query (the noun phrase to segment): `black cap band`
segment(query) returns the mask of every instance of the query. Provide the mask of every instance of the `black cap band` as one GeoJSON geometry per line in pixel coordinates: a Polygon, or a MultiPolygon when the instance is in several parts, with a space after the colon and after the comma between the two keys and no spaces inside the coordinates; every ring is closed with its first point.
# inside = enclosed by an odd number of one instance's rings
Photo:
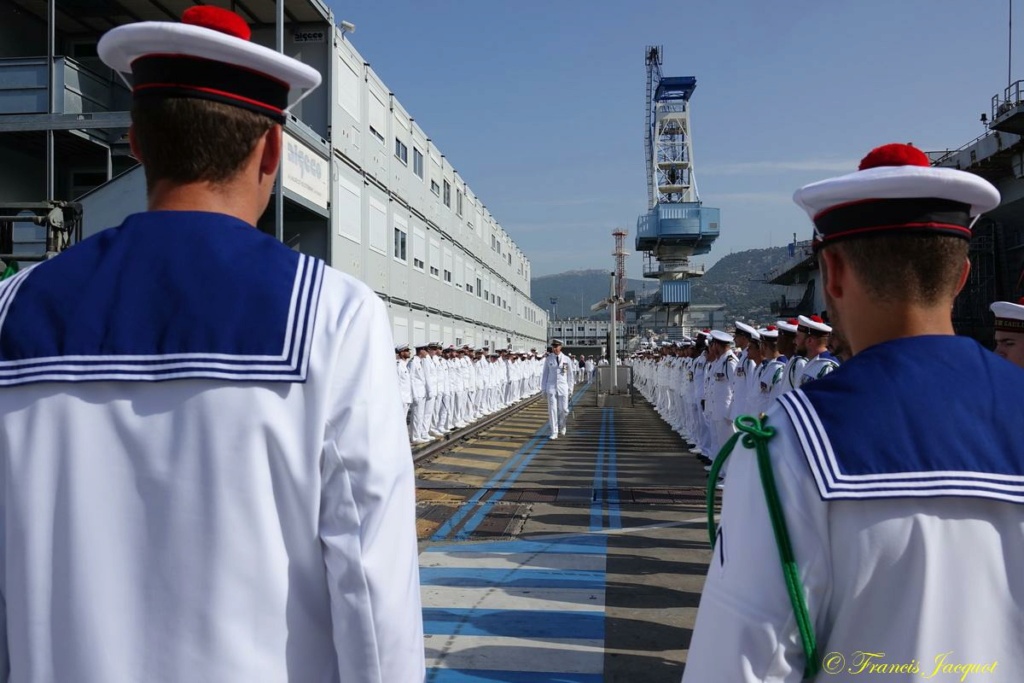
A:
{"type": "Polygon", "coordinates": [[[877,199],[841,205],[819,213],[814,219],[815,229],[814,247],[840,240],[894,232],[954,236],[969,240],[971,236],[970,205],[959,202],[936,198],[906,198],[902,199],[877,199]]]}
{"type": "Polygon", "coordinates": [[[995,317],[995,330],[1018,333],[1024,333],[1024,320],[1004,318],[995,317]]]}
{"type": "Polygon", "coordinates": [[[133,85],[133,97],[184,97],[211,100],[249,110],[269,117],[279,123],[284,123],[289,89],[287,84],[271,77],[243,67],[212,60],[180,55],[148,55],[132,61],[133,85]]]}

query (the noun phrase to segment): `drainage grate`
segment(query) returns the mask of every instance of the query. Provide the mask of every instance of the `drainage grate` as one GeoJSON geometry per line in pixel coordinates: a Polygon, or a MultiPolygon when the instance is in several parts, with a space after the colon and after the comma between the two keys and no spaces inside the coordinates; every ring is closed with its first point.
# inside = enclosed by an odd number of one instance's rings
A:
{"type": "Polygon", "coordinates": [[[510,538],[518,536],[521,532],[531,509],[529,505],[497,505],[491,506],[484,518],[467,538],[474,540],[492,540],[500,538],[510,538]]]}

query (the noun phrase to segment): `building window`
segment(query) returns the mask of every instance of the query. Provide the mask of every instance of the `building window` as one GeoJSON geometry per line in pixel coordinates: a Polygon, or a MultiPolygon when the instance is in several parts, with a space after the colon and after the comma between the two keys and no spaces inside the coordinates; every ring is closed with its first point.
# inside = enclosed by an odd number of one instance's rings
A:
{"type": "Polygon", "coordinates": [[[413,168],[414,172],[420,179],[424,179],[423,160],[423,154],[415,147],[413,147],[413,168]]]}
{"type": "Polygon", "coordinates": [[[482,286],[482,282],[480,278],[476,278],[476,290],[478,297],[483,295],[482,286]]]}
{"type": "Polygon", "coordinates": [[[443,201],[446,207],[451,208],[451,185],[446,179],[443,183],[443,201]]]}
{"type": "Polygon", "coordinates": [[[444,280],[447,284],[452,282],[452,272],[448,269],[444,270],[444,280]]]}
{"type": "Polygon", "coordinates": [[[408,165],[408,148],[400,139],[396,138],[395,141],[395,155],[404,165],[408,165]]]}
{"type": "Polygon", "coordinates": [[[440,187],[436,181],[431,180],[430,187],[432,193],[436,196],[440,196],[440,187]]]}
{"type": "Polygon", "coordinates": [[[420,270],[423,270],[425,265],[424,261],[420,259],[416,258],[414,258],[414,264],[413,262],[414,267],[420,270]]]}
{"type": "Polygon", "coordinates": [[[407,258],[407,233],[396,226],[394,229],[394,257],[401,261],[406,262],[407,258]]]}
{"type": "Polygon", "coordinates": [[[434,277],[439,277],[440,272],[438,268],[433,266],[431,266],[429,270],[430,270],[430,275],[434,277]]]}
{"type": "Polygon", "coordinates": [[[461,217],[463,214],[463,194],[461,190],[457,190],[456,197],[457,200],[456,205],[456,211],[457,215],[461,217]]]}
{"type": "Polygon", "coordinates": [[[384,137],[372,124],[370,127],[370,131],[373,136],[377,138],[379,142],[383,144],[385,142],[384,137]]]}

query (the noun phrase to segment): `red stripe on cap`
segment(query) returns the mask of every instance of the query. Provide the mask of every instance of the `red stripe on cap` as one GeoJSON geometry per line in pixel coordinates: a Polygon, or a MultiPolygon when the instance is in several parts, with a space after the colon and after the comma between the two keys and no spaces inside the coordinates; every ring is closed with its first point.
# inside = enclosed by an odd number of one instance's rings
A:
{"type": "Polygon", "coordinates": [[[962,226],[953,224],[932,222],[924,222],[920,223],[903,223],[862,228],[853,229],[829,234],[816,242],[821,243],[825,243],[841,237],[845,237],[862,234],[892,230],[905,230],[909,228],[922,228],[948,230],[963,233],[969,239],[972,233],[970,228],[966,228],[962,226]]]}

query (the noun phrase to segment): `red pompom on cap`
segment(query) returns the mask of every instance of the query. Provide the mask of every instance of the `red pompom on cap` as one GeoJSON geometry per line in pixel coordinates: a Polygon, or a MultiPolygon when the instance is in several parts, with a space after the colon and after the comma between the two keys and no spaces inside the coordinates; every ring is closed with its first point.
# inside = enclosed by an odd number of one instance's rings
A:
{"type": "Polygon", "coordinates": [[[777,329],[775,325],[768,325],[765,329],[769,331],[774,331],[777,329]]]}
{"type": "Polygon", "coordinates": [[[197,26],[217,31],[247,41],[251,39],[251,29],[242,17],[234,12],[223,8],[210,5],[196,5],[185,10],[182,15],[182,23],[197,26]]]}
{"type": "Polygon", "coordinates": [[[816,323],[824,323],[824,320],[818,315],[813,315],[808,317],[810,320],[816,323]]]}
{"type": "Polygon", "coordinates": [[[909,166],[918,166],[929,167],[930,163],[926,154],[912,145],[906,144],[892,143],[875,148],[862,159],[857,170],[865,170],[878,167],[909,166]]]}

